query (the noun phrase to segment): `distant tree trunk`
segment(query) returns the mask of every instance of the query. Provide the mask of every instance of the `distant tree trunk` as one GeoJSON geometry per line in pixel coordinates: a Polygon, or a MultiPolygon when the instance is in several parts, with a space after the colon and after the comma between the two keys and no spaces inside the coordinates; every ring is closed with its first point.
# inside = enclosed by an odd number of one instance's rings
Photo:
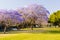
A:
{"type": "Polygon", "coordinates": [[[20,30],[20,26],[17,26],[17,30],[19,31],[20,30]]]}
{"type": "Polygon", "coordinates": [[[7,27],[5,25],[4,30],[4,35],[6,33],[6,29],[7,27]]]}
{"type": "Polygon", "coordinates": [[[1,24],[3,28],[4,34],[6,33],[7,24],[6,26],[5,21],[1,21],[1,24]]]}
{"type": "Polygon", "coordinates": [[[33,30],[33,26],[31,24],[31,30],[33,30]]]}
{"type": "Polygon", "coordinates": [[[60,27],[60,23],[59,22],[58,27],[60,27]]]}

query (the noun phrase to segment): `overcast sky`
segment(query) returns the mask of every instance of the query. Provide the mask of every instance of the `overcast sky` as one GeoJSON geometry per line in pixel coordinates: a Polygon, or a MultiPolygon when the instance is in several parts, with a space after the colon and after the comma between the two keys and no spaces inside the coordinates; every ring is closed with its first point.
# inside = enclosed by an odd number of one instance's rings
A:
{"type": "Polygon", "coordinates": [[[60,10],[60,0],[0,0],[0,9],[14,9],[26,6],[27,5],[34,4],[38,4],[42,5],[51,13],[55,11],[60,10]]]}

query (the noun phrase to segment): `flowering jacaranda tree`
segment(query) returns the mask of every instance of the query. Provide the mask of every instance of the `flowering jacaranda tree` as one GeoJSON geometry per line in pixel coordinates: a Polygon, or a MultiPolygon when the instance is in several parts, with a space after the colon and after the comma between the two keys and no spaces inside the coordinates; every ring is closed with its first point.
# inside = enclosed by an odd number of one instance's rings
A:
{"type": "MultiPolygon", "coordinates": [[[[47,23],[48,19],[48,15],[50,14],[48,10],[41,5],[33,4],[28,7],[28,8],[33,11],[34,14],[33,15],[35,14],[35,18],[36,16],[37,20],[35,20],[35,23],[41,25],[47,25],[48,21],[47,23]]],[[[32,15],[32,14],[31,13],[31,15],[32,15]]]]}
{"type": "Polygon", "coordinates": [[[6,25],[4,27],[4,34],[6,30],[6,28],[8,28],[10,26],[18,26],[18,24],[20,24],[23,20],[24,19],[20,16],[23,16],[16,11],[14,10],[7,10],[9,11],[5,10],[0,10],[0,20],[1,24],[2,24],[6,25]]]}
{"type": "Polygon", "coordinates": [[[50,14],[48,10],[41,5],[35,4],[31,4],[33,5],[29,5],[26,7],[18,9],[18,12],[21,13],[26,21],[23,21],[31,24],[32,24],[45,25],[47,25],[48,17],[49,13],[50,14]]]}
{"type": "Polygon", "coordinates": [[[4,34],[5,32],[7,27],[12,26],[16,26],[14,25],[18,26],[18,24],[23,24],[23,26],[28,27],[28,26],[31,27],[32,31],[33,30],[33,26],[40,25],[47,25],[48,21],[47,23],[48,19],[49,11],[44,7],[41,5],[35,4],[31,4],[33,5],[29,5],[25,7],[17,9],[18,10],[0,10],[0,22],[5,25],[4,30],[4,34]]]}

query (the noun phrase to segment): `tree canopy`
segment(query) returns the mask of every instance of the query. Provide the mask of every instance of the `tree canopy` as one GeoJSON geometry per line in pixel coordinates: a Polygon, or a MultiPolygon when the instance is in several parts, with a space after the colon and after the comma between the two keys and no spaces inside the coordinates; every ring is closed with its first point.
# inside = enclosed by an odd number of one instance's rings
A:
{"type": "Polygon", "coordinates": [[[50,15],[49,22],[54,24],[55,25],[60,25],[60,10],[59,10],[55,12],[54,12],[50,15]]]}
{"type": "Polygon", "coordinates": [[[32,21],[35,21],[36,24],[46,24],[48,20],[49,11],[44,7],[42,5],[38,5],[38,4],[32,4],[32,5],[28,5],[27,7],[21,8],[20,9],[17,9],[19,13],[22,14],[26,21],[29,21],[30,22],[32,20],[32,21]],[[30,21],[29,21],[30,20],[30,21]]]}

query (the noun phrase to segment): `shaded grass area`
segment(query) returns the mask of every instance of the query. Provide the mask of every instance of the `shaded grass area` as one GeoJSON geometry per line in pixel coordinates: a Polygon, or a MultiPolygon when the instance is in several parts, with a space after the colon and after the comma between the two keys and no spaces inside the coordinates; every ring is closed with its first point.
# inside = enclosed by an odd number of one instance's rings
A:
{"type": "Polygon", "coordinates": [[[10,34],[8,33],[14,33],[12,34],[17,33],[52,33],[57,34],[55,33],[60,34],[60,28],[33,28],[33,30],[30,29],[32,28],[23,28],[25,29],[21,29],[18,31],[10,31],[6,33],[10,34]]]}
{"type": "Polygon", "coordinates": [[[25,29],[21,29],[18,31],[9,31],[5,33],[7,34],[1,34],[4,32],[1,32],[0,36],[0,40],[60,40],[60,28],[33,28],[34,30],[29,29],[31,28],[23,28],[25,29]]]}
{"type": "MultiPolygon", "coordinates": [[[[6,34],[11,34],[22,33],[51,33],[56,34],[60,34],[60,28],[33,28],[33,30],[30,29],[32,28],[25,28],[23,29],[18,30],[20,31],[15,30],[11,31],[7,31],[6,34]]],[[[0,34],[3,34],[3,32],[0,32],[0,34]]]]}

